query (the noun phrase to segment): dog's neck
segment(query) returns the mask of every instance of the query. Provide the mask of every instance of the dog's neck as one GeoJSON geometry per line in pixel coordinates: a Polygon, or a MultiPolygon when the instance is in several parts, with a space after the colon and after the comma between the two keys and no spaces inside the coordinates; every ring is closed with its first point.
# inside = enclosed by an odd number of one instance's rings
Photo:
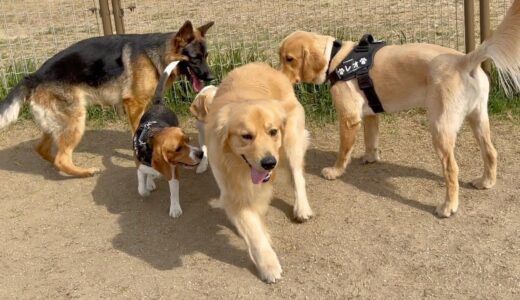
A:
{"type": "Polygon", "coordinates": [[[332,61],[341,48],[342,47],[342,43],[341,41],[337,39],[333,40],[334,39],[328,39],[324,52],[324,57],[328,62],[326,71],[326,76],[329,76],[327,75],[333,71],[330,69],[332,61]]]}

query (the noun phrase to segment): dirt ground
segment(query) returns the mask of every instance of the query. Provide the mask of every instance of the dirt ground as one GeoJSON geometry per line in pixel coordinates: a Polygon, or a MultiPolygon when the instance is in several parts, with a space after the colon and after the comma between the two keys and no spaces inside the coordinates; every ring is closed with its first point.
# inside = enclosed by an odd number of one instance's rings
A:
{"type": "Polygon", "coordinates": [[[0,133],[0,298],[159,298],[176,299],[199,298],[267,298],[456,299],[520,299],[520,126],[510,121],[492,121],[494,141],[499,153],[498,183],[492,190],[480,191],[471,188],[469,182],[480,174],[482,165],[479,151],[467,127],[462,130],[458,143],[457,156],[460,169],[460,210],[451,219],[440,219],[433,216],[434,207],[443,200],[445,191],[438,161],[433,151],[423,116],[403,114],[385,118],[381,130],[382,163],[361,165],[362,133],[356,147],[348,172],[336,181],[325,181],[318,173],[334,161],[338,135],[334,125],[312,129],[312,146],[307,155],[307,192],[316,217],[303,225],[292,222],[292,192],[288,186],[279,186],[266,220],[284,271],[282,280],[272,286],[260,281],[243,242],[220,209],[212,207],[211,200],[219,195],[210,171],[199,176],[187,170],[181,173],[181,203],[184,213],[178,220],[168,217],[169,196],[167,182],[159,181],[158,190],[145,200],[137,194],[136,173],[130,148],[130,135],[124,124],[110,124],[100,129],[88,129],[75,155],[76,162],[83,166],[100,166],[104,172],[92,178],[72,179],[62,176],[32,150],[40,134],[31,121],[21,122],[0,133]]]}

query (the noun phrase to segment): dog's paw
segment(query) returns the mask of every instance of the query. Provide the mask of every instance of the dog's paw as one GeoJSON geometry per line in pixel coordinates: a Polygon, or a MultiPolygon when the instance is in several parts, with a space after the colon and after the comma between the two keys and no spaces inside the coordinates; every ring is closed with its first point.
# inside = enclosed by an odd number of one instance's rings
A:
{"type": "Polygon", "coordinates": [[[488,189],[492,188],[495,184],[495,180],[490,179],[482,177],[472,181],[471,184],[477,189],[488,189]]]}
{"type": "Polygon", "coordinates": [[[344,169],[340,169],[335,167],[328,167],[323,169],[322,168],[322,173],[323,177],[329,180],[333,180],[342,175],[344,171],[344,169]]]}
{"type": "Polygon", "coordinates": [[[454,203],[446,202],[437,207],[435,212],[438,216],[444,218],[450,217],[452,214],[456,213],[458,208],[458,204],[454,203]]]}
{"type": "Polygon", "coordinates": [[[313,215],[313,213],[311,209],[308,205],[304,207],[299,207],[295,205],[293,211],[293,215],[295,220],[302,223],[310,219],[313,215]]]}
{"type": "Polygon", "coordinates": [[[182,215],[182,210],[180,206],[171,206],[170,209],[169,213],[170,217],[175,218],[177,218],[182,215]]]}
{"type": "Polygon", "coordinates": [[[366,164],[378,162],[380,159],[380,155],[378,150],[373,150],[375,151],[367,151],[363,157],[362,161],[366,164]]]}
{"type": "Polygon", "coordinates": [[[78,176],[81,177],[91,177],[101,172],[101,169],[94,167],[87,169],[78,176]]]}
{"type": "Polygon", "coordinates": [[[143,197],[147,197],[151,194],[149,190],[146,189],[148,188],[143,187],[139,187],[138,190],[139,195],[143,197]]]}
{"type": "Polygon", "coordinates": [[[208,167],[208,160],[206,156],[200,161],[200,162],[196,170],[197,175],[198,174],[202,173],[206,171],[208,167]]]}
{"type": "Polygon", "coordinates": [[[152,176],[148,175],[146,182],[146,188],[150,193],[150,191],[154,191],[156,189],[156,185],[152,176]]]}
{"type": "Polygon", "coordinates": [[[261,279],[265,282],[270,284],[274,283],[282,278],[281,273],[282,275],[282,269],[280,264],[275,254],[273,258],[269,259],[263,263],[264,264],[258,266],[258,268],[260,275],[261,279]]]}

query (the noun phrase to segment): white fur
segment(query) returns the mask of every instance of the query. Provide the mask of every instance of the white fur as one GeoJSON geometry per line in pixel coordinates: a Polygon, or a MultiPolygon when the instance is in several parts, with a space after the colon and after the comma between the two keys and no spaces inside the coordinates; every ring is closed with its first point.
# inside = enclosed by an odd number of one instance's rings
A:
{"type": "MultiPolygon", "coordinates": [[[[180,216],[182,214],[182,210],[180,206],[179,199],[179,181],[176,179],[172,177],[172,179],[168,182],[170,189],[170,209],[169,214],[172,218],[176,218],[180,216]]],[[[174,172],[175,168],[176,167],[172,166],[172,173],[174,172]]]]}
{"type": "Polygon", "coordinates": [[[205,123],[197,120],[196,125],[198,129],[199,134],[198,135],[199,144],[203,153],[203,157],[199,164],[199,165],[196,170],[196,173],[202,173],[206,171],[208,166],[207,148],[205,144],[205,135],[204,131],[205,123]]]}
{"type": "Polygon", "coordinates": [[[1,115],[0,113],[0,128],[2,128],[17,120],[23,99],[16,98],[14,101],[1,115]]]}
{"type": "Polygon", "coordinates": [[[171,62],[165,69],[164,72],[168,74],[169,77],[171,73],[175,68],[178,65],[179,61],[175,61],[171,62]]]}
{"type": "MultiPolygon", "coordinates": [[[[144,197],[149,196],[151,191],[155,189],[154,179],[162,176],[159,172],[152,168],[142,164],[140,164],[137,171],[138,181],[138,191],[140,195],[144,197]]],[[[174,218],[178,217],[182,214],[182,210],[180,206],[179,195],[179,181],[172,176],[172,179],[168,182],[170,190],[170,206],[169,215],[174,218]]],[[[171,165],[172,175],[174,175],[175,170],[175,166],[171,165]]]]}

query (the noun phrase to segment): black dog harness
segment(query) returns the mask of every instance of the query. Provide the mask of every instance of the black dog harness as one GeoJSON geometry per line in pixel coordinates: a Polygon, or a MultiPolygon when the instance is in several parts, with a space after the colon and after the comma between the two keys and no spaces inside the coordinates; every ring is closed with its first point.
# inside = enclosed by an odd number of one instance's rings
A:
{"type": "MultiPolygon", "coordinates": [[[[384,112],[383,107],[375,91],[373,83],[369,75],[369,69],[373,66],[375,53],[384,46],[387,44],[383,41],[374,41],[373,35],[365,34],[360,40],[358,44],[328,76],[329,82],[333,85],[338,81],[347,81],[355,78],[358,80],[358,84],[368,100],[368,104],[372,110],[376,113],[384,112]]],[[[329,64],[330,69],[330,62],[340,49],[342,44],[341,41],[334,41],[329,64]]]]}
{"type": "Polygon", "coordinates": [[[145,122],[138,127],[134,135],[133,140],[133,146],[136,158],[139,162],[147,166],[151,167],[152,156],[153,150],[151,142],[152,134],[152,129],[157,128],[163,128],[169,126],[166,124],[162,124],[156,121],[149,121],[145,122]]]}

